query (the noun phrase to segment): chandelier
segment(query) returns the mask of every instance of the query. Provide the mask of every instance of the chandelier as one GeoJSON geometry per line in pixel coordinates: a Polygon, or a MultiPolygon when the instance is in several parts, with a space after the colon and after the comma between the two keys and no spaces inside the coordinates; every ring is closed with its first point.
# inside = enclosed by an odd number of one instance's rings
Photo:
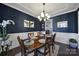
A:
{"type": "Polygon", "coordinates": [[[46,13],[45,8],[45,3],[43,3],[43,10],[40,14],[40,16],[38,16],[39,21],[46,21],[51,17],[47,14],[49,13],[46,13]]]}

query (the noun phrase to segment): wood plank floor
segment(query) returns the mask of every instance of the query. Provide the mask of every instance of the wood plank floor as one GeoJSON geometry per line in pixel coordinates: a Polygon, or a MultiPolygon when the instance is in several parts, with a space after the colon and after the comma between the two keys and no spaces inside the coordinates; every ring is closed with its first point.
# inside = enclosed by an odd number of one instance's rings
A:
{"type": "MultiPolygon", "coordinates": [[[[69,53],[69,49],[68,49],[66,44],[56,42],[56,44],[60,46],[59,49],[57,56],[79,56],[79,49],[78,52],[76,53],[72,51],[70,55],[69,53]]],[[[7,56],[14,56],[18,53],[20,52],[20,47],[19,47],[9,50],[7,56]]],[[[1,53],[0,55],[2,56],[1,53]]]]}

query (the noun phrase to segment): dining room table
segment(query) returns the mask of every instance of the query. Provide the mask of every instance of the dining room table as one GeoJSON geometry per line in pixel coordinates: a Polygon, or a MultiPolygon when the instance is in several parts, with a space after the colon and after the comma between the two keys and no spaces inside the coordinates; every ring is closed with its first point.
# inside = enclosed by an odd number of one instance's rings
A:
{"type": "Polygon", "coordinates": [[[40,39],[40,37],[38,36],[33,37],[32,40],[31,38],[29,42],[24,42],[25,45],[29,47],[31,48],[29,49],[34,49],[34,56],[37,56],[38,55],[37,50],[38,49],[42,47],[45,43],[45,39],[40,39]],[[43,41],[42,42],[42,40],[43,40],[43,41]]]}

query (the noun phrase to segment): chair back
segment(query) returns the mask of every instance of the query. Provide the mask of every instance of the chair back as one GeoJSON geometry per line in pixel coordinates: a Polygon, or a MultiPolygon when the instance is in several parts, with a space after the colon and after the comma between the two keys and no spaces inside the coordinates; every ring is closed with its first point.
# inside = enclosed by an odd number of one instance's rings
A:
{"type": "Polygon", "coordinates": [[[49,56],[50,54],[50,39],[46,37],[45,39],[45,43],[44,52],[46,56],[49,52],[49,56]]]}
{"type": "Polygon", "coordinates": [[[51,44],[55,43],[55,40],[56,34],[55,32],[53,36],[52,34],[51,43],[51,44]]]}
{"type": "Polygon", "coordinates": [[[50,46],[49,42],[50,44],[50,39],[45,36],[45,41],[44,45],[39,48],[38,49],[37,51],[41,54],[45,56],[46,55],[49,53],[50,56],[50,46]],[[42,52],[40,49],[42,49],[43,48],[42,52]]]}
{"type": "Polygon", "coordinates": [[[46,29],[45,34],[50,34],[50,32],[51,31],[47,30],[46,29]]]}
{"type": "Polygon", "coordinates": [[[26,49],[24,43],[22,39],[21,40],[19,36],[18,35],[17,39],[19,43],[21,49],[21,53],[24,55],[25,52],[26,54],[26,49]]]}
{"type": "Polygon", "coordinates": [[[54,43],[55,43],[56,32],[53,36],[53,39],[52,39],[54,43]]]}
{"type": "Polygon", "coordinates": [[[28,33],[28,38],[31,39],[34,35],[34,33],[28,33]]]}

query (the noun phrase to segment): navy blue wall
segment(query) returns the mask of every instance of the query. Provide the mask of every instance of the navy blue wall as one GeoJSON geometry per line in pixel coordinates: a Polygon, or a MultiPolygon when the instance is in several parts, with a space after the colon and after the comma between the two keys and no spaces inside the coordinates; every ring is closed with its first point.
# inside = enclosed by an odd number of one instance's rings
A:
{"type": "Polygon", "coordinates": [[[53,31],[57,32],[61,32],[74,33],[78,33],[78,16],[77,18],[78,14],[77,16],[77,11],[73,11],[75,12],[72,12],[60,15],[59,16],[51,17],[52,20],[53,18],[53,31]],[[66,28],[57,28],[57,22],[59,22],[60,21],[68,21],[68,27],[66,28]]]}
{"type": "Polygon", "coordinates": [[[10,19],[14,21],[15,23],[14,27],[13,25],[8,25],[7,28],[7,32],[10,33],[15,33],[22,32],[35,31],[41,31],[42,29],[42,25],[41,21],[40,23],[38,19],[34,17],[29,15],[17,10],[2,4],[0,4],[0,22],[1,24],[2,20],[6,20],[10,19]],[[29,20],[34,21],[34,28],[25,28],[24,25],[24,20],[29,20]]]}

